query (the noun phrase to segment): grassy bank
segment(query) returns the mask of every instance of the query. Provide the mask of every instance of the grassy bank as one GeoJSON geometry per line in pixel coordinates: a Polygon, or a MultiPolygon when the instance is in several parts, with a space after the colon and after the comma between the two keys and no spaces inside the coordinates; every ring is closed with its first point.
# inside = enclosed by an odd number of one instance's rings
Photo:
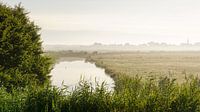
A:
{"type": "Polygon", "coordinates": [[[182,85],[177,85],[174,81],[167,78],[163,78],[158,81],[152,79],[144,81],[142,81],[140,77],[121,77],[116,81],[118,81],[116,91],[112,92],[108,92],[103,84],[98,86],[96,90],[92,88],[89,83],[82,81],[75,91],[66,94],[67,89],[61,89],[53,87],[48,86],[41,88],[27,88],[26,90],[22,91],[13,90],[11,94],[6,92],[3,88],[0,91],[0,95],[4,97],[0,97],[0,111],[3,112],[193,112],[200,111],[200,80],[197,78],[188,78],[182,85]]]}
{"type": "MultiPolygon", "coordinates": [[[[80,81],[79,85],[73,92],[68,92],[68,89],[66,87],[62,88],[58,88],[47,85],[43,87],[31,86],[30,85],[24,89],[14,89],[8,93],[2,86],[0,92],[0,111],[3,112],[196,112],[200,111],[200,81],[198,77],[193,76],[185,71],[190,70],[198,71],[197,68],[190,69],[192,66],[192,64],[198,66],[198,59],[199,61],[198,53],[189,54],[180,53],[176,54],[164,53],[159,54],[155,53],[151,54],[145,53],[138,54],[130,53],[115,53],[95,54],[87,56],[88,61],[95,62],[96,65],[100,67],[105,68],[106,72],[114,78],[115,82],[115,91],[109,92],[104,84],[96,84],[97,88],[95,90],[90,84],[90,82],[80,81]],[[176,64],[173,63],[180,63],[180,66],[188,68],[182,73],[185,76],[177,79],[175,77],[170,77],[163,72],[161,72],[159,76],[152,72],[149,76],[141,73],[133,72],[136,68],[133,66],[138,65],[140,67],[153,67],[148,69],[154,69],[158,71],[163,71],[162,67],[170,67],[171,66],[176,64]],[[180,78],[182,83],[177,83],[177,81],[180,81],[180,78]],[[159,61],[162,65],[157,64],[159,61]],[[156,69],[159,66],[161,67],[161,68],[156,69]],[[137,56],[143,56],[138,58],[137,56]],[[186,62],[188,65],[186,66],[186,62]],[[122,67],[125,66],[126,68],[122,67]]],[[[183,70],[182,69],[173,73],[174,76],[179,76],[179,72],[183,70]]],[[[145,72],[147,69],[144,69],[145,72]]]]}
{"type": "Polygon", "coordinates": [[[128,76],[132,77],[136,75],[143,76],[141,77],[148,78],[153,76],[156,78],[165,77],[169,77],[177,79],[177,82],[182,82],[185,80],[185,76],[189,76],[192,75],[197,76],[200,72],[200,68],[199,70],[200,64],[200,52],[122,52],[116,53],[118,52],[115,52],[111,53],[102,53],[94,55],[91,55],[87,60],[93,62],[99,67],[105,68],[107,73],[113,76],[124,74],[128,76]]]}

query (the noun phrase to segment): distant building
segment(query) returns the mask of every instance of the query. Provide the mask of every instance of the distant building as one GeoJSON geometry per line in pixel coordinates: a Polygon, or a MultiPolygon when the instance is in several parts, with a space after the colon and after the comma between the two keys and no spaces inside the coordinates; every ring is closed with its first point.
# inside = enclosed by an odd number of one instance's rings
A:
{"type": "Polygon", "coordinates": [[[103,44],[95,42],[93,45],[96,46],[101,46],[103,44]]]}
{"type": "Polygon", "coordinates": [[[188,38],[187,41],[187,45],[191,44],[190,43],[188,38]]]}
{"type": "Polygon", "coordinates": [[[130,43],[125,43],[125,46],[130,46],[130,43]]]}
{"type": "Polygon", "coordinates": [[[183,46],[186,46],[190,45],[190,42],[188,37],[186,43],[182,43],[179,45],[183,46]]]}

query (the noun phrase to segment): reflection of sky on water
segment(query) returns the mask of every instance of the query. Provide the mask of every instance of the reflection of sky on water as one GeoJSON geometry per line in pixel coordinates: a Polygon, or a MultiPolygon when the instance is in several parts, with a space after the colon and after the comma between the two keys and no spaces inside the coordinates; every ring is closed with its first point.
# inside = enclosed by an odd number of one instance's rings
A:
{"type": "Polygon", "coordinates": [[[52,75],[52,84],[57,86],[60,87],[62,86],[62,81],[63,83],[63,84],[69,86],[69,88],[70,90],[76,86],[80,80],[80,79],[84,79],[85,81],[89,81],[93,86],[93,87],[95,86],[95,82],[97,82],[100,84],[105,81],[107,86],[109,90],[114,87],[114,83],[113,79],[109,77],[109,76],[105,74],[105,70],[100,68],[98,68],[94,65],[96,64],[87,63],[84,61],[64,61],[55,65],[54,69],[52,70],[50,75],[52,75]]]}

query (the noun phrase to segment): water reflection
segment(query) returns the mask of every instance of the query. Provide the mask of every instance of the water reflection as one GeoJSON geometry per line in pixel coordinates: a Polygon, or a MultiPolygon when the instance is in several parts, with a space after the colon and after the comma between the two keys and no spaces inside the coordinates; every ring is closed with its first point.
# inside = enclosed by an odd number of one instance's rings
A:
{"type": "Polygon", "coordinates": [[[60,87],[62,86],[62,82],[65,85],[69,86],[70,91],[71,90],[76,86],[77,86],[78,82],[80,81],[81,77],[84,78],[85,81],[89,81],[93,86],[94,87],[96,82],[98,82],[100,84],[105,81],[106,83],[106,87],[110,90],[112,90],[114,86],[114,82],[113,79],[106,74],[104,69],[96,67],[95,64],[90,63],[83,60],[79,61],[63,61],[55,65],[53,70],[52,70],[50,75],[52,75],[52,84],[57,86],[60,87]]]}

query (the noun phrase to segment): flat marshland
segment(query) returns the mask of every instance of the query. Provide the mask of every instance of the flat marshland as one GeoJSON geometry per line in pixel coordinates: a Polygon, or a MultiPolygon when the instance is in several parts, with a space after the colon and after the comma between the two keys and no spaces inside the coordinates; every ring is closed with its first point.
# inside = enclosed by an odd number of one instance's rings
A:
{"type": "MultiPolygon", "coordinates": [[[[200,80],[196,77],[188,77],[191,75],[197,75],[199,72],[200,52],[134,52],[92,53],[75,53],[63,52],[61,53],[57,52],[52,55],[56,60],[62,58],[68,61],[68,57],[71,61],[74,55],[77,58],[87,58],[87,61],[94,62],[99,67],[105,68],[105,71],[114,78],[115,84],[114,92],[107,91],[105,84],[97,84],[97,88],[95,89],[91,87],[90,82],[81,81],[78,87],[74,91],[68,92],[68,88],[59,88],[49,85],[42,87],[31,85],[22,91],[17,89],[13,89],[11,94],[6,92],[4,88],[0,89],[0,95],[5,96],[0,98],[0,110],[3,112],[11,111],[16,112],[88,112],[200,112],[200,80]],[[182,81],[180,84],[176,83],[178,81],[182,81]],[[177,80],[173,80],[173,78],[177,78],[177,80]]],[[[51,52],[47,54],[51,56],[51,52]]]]}
{"type": "MultiPolygon", "coordinates": [[[[200,79],[198,75],[200,72],[200,52],[106,52],[104,48],[103,51],[94,51],[89,46],[87,51],[81,51],[84,47],[80,46],[74,51],[70,50],[66,51],[48,52],[44,53],[40,36],[41,36],[39,26],[35,25],[33,21],[29,20],[28,13],[20,4],[14,7],[7,6],[0,2],[0,112],[200,112],[200,79]],[[96,74],[99,72],[94,72],[93,68],[98,68],[96,71],[102,71],[100,75],[111,75],[107,78],[113,78],[114,87],[111,92],[106,86],[109,85],[104,82],[100,83],[96,82],[94,88],[91,84],[91,80],[86,81],[77,79],[79,81],[77,86],[71,91],[69,89],[70,84],[60,87],[54,86],[52,76],[52,69],[59,72],[54,72],[56,77],[64,82],[65,81],[69,81],[73,76],[77,76],[76,71],[86,70],[88,74],[96,74]],[[71,69],[69,63],[61,64],[63,66],[58,67],[54,67],[62,61],[74,61],[81,60],[81,63],[71,64],[71,69]],[[87,63],[88,60],[91,63],[87,66],[82,63],[87,63]],[[65,80],[64,75],[71,77],[65,80]],[[105,68],[101,69],[97,67],[105,68]]],[[[95,50],[102,45],[97,43],[95,50]]],[[[55,33],[56,40],[59,39],[57,33],[55,33]]],[[[87,37],[80,34],[80,38],[87,37]]],[[[186,46],[189,47],[189,39],[186,46]]],[[[114,44],[116,50],[121,50],[116,47],[114,44]]],[[[150,43],[151,45],[155,45],[155,43],[150,43]]],[[[102,37],[104,35],[98,35],[102,37]]],[[[60,83],[65,84],[59,81],[60,83]]]]}
{"type": "Polygon", "coordinates": [[[107,72],[111,74],[112,75],[119,75],[136,76],[136,75],[140,76],[144,78],[153,77],[157,78],[164,77],[168,77],[176,79],[179,82],[183,82],[185,79],[185,77],[189,77],[191,75],[197,76],[200,72],[200,52],[114,52],[112,53],[100,53],[95,55],[91,55],[88,60],[95,62],[97,66],[99,66],[105,68],[107,72]]]}

